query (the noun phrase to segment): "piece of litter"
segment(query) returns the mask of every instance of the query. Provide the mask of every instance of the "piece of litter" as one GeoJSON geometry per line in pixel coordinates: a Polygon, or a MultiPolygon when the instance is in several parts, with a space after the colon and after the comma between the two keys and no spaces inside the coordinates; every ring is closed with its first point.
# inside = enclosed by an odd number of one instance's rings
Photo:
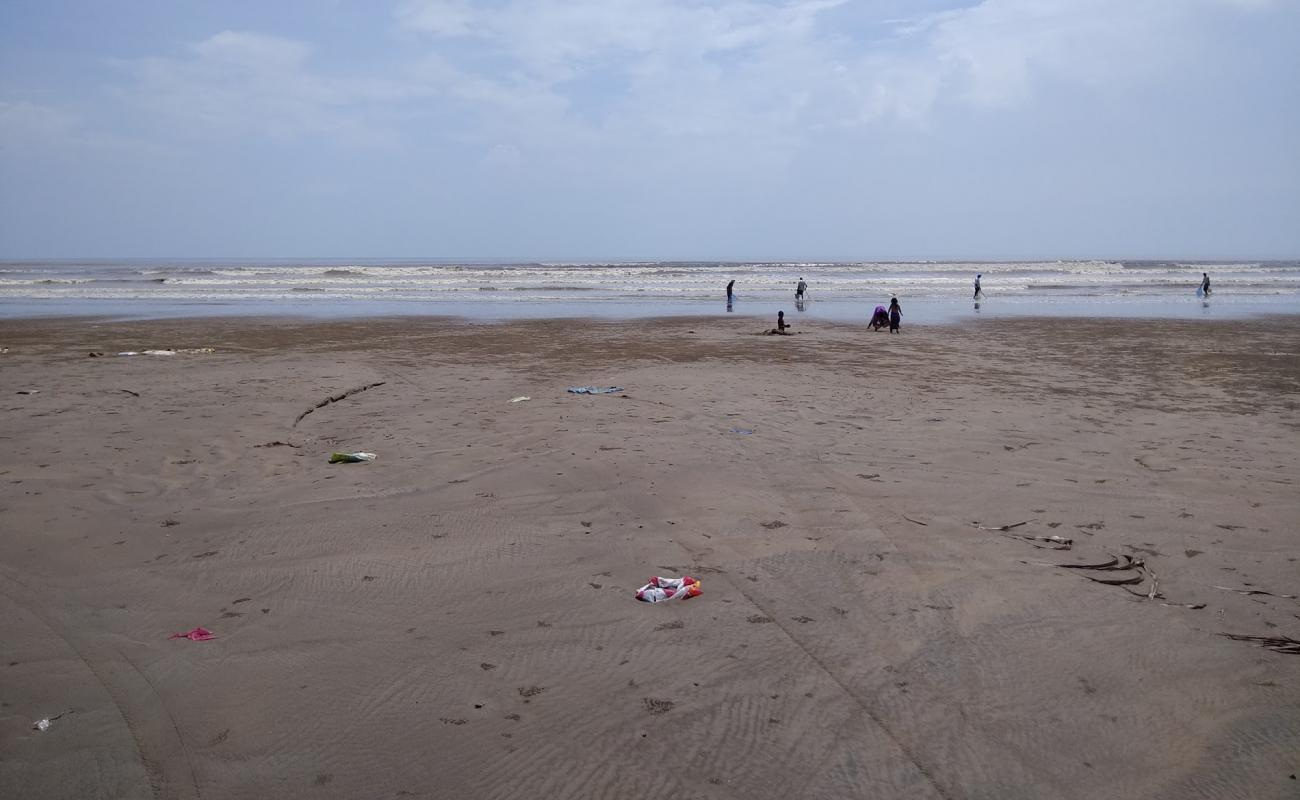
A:
{"type": "Polygon", "coordinates": [[[603,394],[618,393],[626,390],[622,387],[615,386],[607,387],[602,387],[588,386],[586,387],[569,387],[566,392],[577,394],[603,394]]]}
{"type": "Polygon", "coordinates": [[[43,718],[33,723],[32,728],[41,732],[48,730],[52,722],[57,720],[69,714],[73,713],[73,710],[68,710],[47,718],[43,718]]]}
{"type": "Polygon", "coordinates": [[[529,396],[519,396],[511,399],[509,402],[514,403],[532,400],[529,396]]]}
{"type": "Polygon", "coordinates": [[[170,639],[184,638],[194,641],[207,641],[215,638],[215,634],[206,628],[201,627],[197,627],[192,630],[184,633],[175,633],[168,637],[170,639]]]}
{"type": "Polygon", "coordinates": [[[336,452],[331,454],[329,463],[347,463],[370,462],[376,460],[377,454],[366,452],[362,452],[344,453],[336,452]]]}
{"type": "Polygon", "coordinates": [[[1000,532],[1005,532],[1015,528],[1020,527],[1034,521],[1036,518],[1016,523],[993,527],[987,527],[976,523],[976,527],[982,530],[1000,532]]]}
{"type": "Polygon", "coordinates": [[[738,428],[732,427],[729,432],[736,434],[745,435],[752,435],[755,431],[751,429],[738,428]]]}
{"type": "Polygon", "coordinates": [[[928,526],[928,523],[909,517],[906,515],[900,515],[904,520],[923,526],[928,526]]]}
{"type": "Polygon", "coordinates": [[[687,599],[700,595],[702,590],[699,579],[688,576],[676,578],[653,576],[646,585],[640,588],[635,595],[637,599],[645,602],[656,603],[671,599],[687,599]]]}
{"type": "Polygon", "coordinates": [[[135,351],[124,351],[116,354],[119,356],[135,356],[139,355],[139,352],[135,351]]]}
{"type": "Polygon", "coordinates": [[[154,349],[143,351],[143,354],[154,356],[172,356],[176,354],[175,350],[154,349]]]}
{"type": "Polygon", "coordinates": [[[24,395],[34,395],[40,393],[40,390],[18,390],[15,394],[24,395]]]}

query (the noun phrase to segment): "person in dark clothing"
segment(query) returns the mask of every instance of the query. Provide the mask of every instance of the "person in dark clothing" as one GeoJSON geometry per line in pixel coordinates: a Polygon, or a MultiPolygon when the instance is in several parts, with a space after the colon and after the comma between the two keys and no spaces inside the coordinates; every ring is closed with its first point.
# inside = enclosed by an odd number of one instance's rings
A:
{"type": "Polygon", "coordinates": [[[1210,280],[1208,277],[1208,273],[1203,273],[1203,280],[1201,286],[1201,290],[1204,296],[1208,297],[1211,293],[1210,284],[1210,280]]]}
{"type": "Polygon", "coordinates": [[[726,289],[726,297],[729,304],[733,300],[733,289],[735,281],[734,279],[727,284],[726,289]]]}
{"type": "Polygon", "coordinates": [[[891,334],[900,332],[901,316],[901,306],[896,297],[891,298],[888,311],[889,315],[889,325],[891,334]]]}
{"type": "Polygon", "coordinates": [[[784,311],[779,311],[777,319],[777,327],[766,331],[767,335],[793,335],[786,330],[790,327],[792,327],[785,322],[784,311]]]}
{"type": "Polygon", "coordinates": [[[974,299],[979,301],[981,294],[981,275],[977,274],[975,281],[974,288],[974,299]]]}
{"type": "Polygon", "coordinates": [[[887,309],[882,305],[877,305],[874,310],[873,315],[868,325],[875,331],[878,331],[889,324],[889,315],[887,309]]]}

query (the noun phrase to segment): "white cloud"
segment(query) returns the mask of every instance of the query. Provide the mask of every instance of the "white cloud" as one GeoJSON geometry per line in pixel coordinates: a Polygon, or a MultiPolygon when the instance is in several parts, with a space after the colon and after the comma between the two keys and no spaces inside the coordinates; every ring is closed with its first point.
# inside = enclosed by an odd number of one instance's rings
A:
{"type": "Polygon", "coordinates": [[[877,19],[846,0],[721,0],[505,0],[491,4],[461,0],[405,0],[394,13],[406,45],[379,77],[340,72],[308,42],[248,31],[223,31],[186,47],[180,56],[121,61],[132,81],[120,94],[152,117],[171,121],[170,132],[186,137],[255,134],[288,140],[304,136],[373,144],[411,140],[411,118],[436,120],[441,136],[480,148],[488,141],[546,158],[684,159],[725,163],[775,165],[821,131],[884,125],[931,125],[971,108],[996,111],[1031,103],[1036,94],[1066,86],[1086,93],[1121,94],[1169,74],[1212,35],[1214,19],[1227,15],[1264,13],[1271,0],[1053,0],[985,0],[966,7],[899,20],[877,19]]]}
{"type": "Polygon", "coordinates": [[[409,0],[398,9],[399,25],[430,37],[436,46],[469,39],[509,65],[489,71],[449,61],[482,96],[492,95],[487,86],[549,92],[570,100],[578,111],[584,98],[570,86],[588,78],[623,81],[614,105],[620,114],[652,126],[665,124],[674,131],[717,132],[720,124],[734,131],[785,119],[787,124],[822,126],[890,119],[922,120],[936,104],[1005,107],[1026,101],[1044,81],[1062,81],[1099,91],[1120,91],[1141,84],[1193,50],[1199,22],[1207,10],[1269,7],[1271,0],[1157,0],[1137,4],[1128,0],[985,0],[971,6],[894,22],[891,37],[870,40],[836,28],[830,17],[843,1],[771,3],[739,2],[702,3],[679,0],[511,0],[494,6],[449,0],[409,0]]]}
{"type": "Polygon", "coordinates": [[[304,135],[327,134],[349,141],[384,141],[386,132],[366,119],[365,110],[411,97],[416,87],[393,80],[334,76],[313,68],[311,61],[313,50],[307,43],[253,32],[224,31],[188,47],[189,57],[175,58],[150,57],[122,63],[134,82],[121,90],[126,98],[144,109],[179,123],[191,135],[199,137],[236,131],[253,132],[286,139],[304,135]]]}

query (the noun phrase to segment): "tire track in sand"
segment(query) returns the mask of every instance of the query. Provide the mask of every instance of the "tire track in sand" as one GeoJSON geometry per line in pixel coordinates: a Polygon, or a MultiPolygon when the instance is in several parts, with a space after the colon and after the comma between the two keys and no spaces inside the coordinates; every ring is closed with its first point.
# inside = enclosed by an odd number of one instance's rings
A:
{"type": "MultiPolygon", "coordinates": [[[[42,591],[14,576],[9,568],[0,566],[0,577],[6,598],[41,623],[76,655],[99,684],[115,707],[135,745],[136,751],[156,797],[199,800],[201,793],[188,750],[173,716],[151,682],[135,664],[119,650],[83,637],[69,636],[45,615],[20,600],[21,596],[41,595],[42,591]],[[164,713],[147,713],[151,705],[164,713]]],[[[38,605],[47,608],[57,607],[53,601],[44,601],[38,605]]]]}

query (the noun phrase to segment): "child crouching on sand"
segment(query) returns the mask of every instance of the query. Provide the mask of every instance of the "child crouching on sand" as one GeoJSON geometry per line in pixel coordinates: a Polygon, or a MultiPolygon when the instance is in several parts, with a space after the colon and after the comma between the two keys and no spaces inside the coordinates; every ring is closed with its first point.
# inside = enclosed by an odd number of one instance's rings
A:
{"type": "Polygon", "coordinates": [[[793,335],[785,329],[792,327],[785,322],[784,311],[779,311],[777,319],[777,327],[767,331],[765,335],[793,335]]]}

